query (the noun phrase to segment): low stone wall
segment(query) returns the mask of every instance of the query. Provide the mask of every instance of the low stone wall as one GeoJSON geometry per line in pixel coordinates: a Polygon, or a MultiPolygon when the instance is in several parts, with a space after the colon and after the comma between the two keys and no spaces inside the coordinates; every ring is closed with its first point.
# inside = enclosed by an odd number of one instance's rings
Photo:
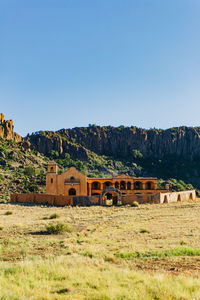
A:
{"type": "Polygon", "coordinates": [[[150,203],[151,204],[162,203],[166,203],[182,201],[195,200],[196,198],[196,191],[194,190],[190,190],[192,191],[175,192],[163,193],[158,193],[153,195],[147,194],[138,194],[122,196],[122,203],[126,205],[126,204],[130,204],[130,206],[133,202],[137,202],[140,204],[150,203]]]}
{"type": "Polygon", "coordinates": [[[11,197],[11,201],[13,202],[20,203],[45,204],[53,205],[64,206],[73,205],[73,196],[54,195],[44,194],[12,194],[11,197]]]}
{"type": "MultiPolygon", "coordinates": [[[[13,202],[20,203],[45,204],[63,206],[67,206],[72,205],[85,206],[100,205],[100,196],[67,196],[61,195],[39,194],[11,194],[11,201],[13,202]]],[[[136,201],[140,204],[151,203],[149,204],[162,203],[168,203],[181,201],[196,200],[196,193],[195,189],[190,191],[176,192],[163,193],[151,194],[137,194],[122,196],[122,204],[126,205],[131,204],[136,201]]]]}
{"type": "Polygon", "coordinates": [[[142,194],[138,195],[134,194],[132,195],[128,195],[122,196],[122,204],[132,204],[133,202],[137,202],[141,204],[148,203],[149,203],[150,200],[152,195],[144,194],[142,194]]]}
{"type": "Polygon", "coordinates": [[[92,195],[94,196],[74,196],[73,199],[73,205],[76,206],[87,206],[100,205],[100,196],[96,195],[92,195]]]}
{"type": "Polygon", "coordinates": [[[98,196],[67,196],[61,195],[41,194],[12,194],[11,197],[11,201],[14,202],[19,203],[46,204],[50,205],[67,206],[71,205],[84,206],[100,205],[100,197],[98,196]]]}
{"type": "Polygon", "coordinates": [[[130,204],[130,205],[134,202],[138,202],[140,204],[150,203],[151,204],[156,203],[160,203],[160,193],[156,193],[158,194],[138,194],[122,196],[122,204],[130,204]]]}
{"type": "Polygon", "coordinates": [[[196,192],[195,190],[191,190],[189,191],[178,192],[166,193],[161,193],[160,196],[160,203],[168,203],[181,201],[196,200],[196,192]]]}

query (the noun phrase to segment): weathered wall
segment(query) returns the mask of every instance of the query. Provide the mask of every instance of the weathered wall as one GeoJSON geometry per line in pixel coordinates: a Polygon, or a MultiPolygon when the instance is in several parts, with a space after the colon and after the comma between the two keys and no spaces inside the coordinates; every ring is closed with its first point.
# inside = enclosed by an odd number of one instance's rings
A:
{"type": "Polygon", "coordinates": [[[41,204],[58,205],[62,206],[73,205],[73,197],[69,196],[56,195],[40,194],[12,194],[11,196],[11,200],[12,202],[23,203],[32,203],[32,204],[36,203],[41,204]]]}
{"type": "Polygon", "coordinates": [[[160,203],[166,203],[182,201],[195,200],[196,200],[196,191],[194,190],[190,190],[192,191],[175,192],[171,193],[164,193],[160,194],[160,203]]]}
{"type": "Polygon", "coordinates": [[[134,195],[130,195],[122,196],[122,204],[131,204],[136,201],[136,202],[140,203],[138,204],[150,203],[152,195],[144,194],[136,195],[138,194],[132,194],[134,195]]]}
{"type": "MultiPolygon", "coordinates": [[[[26,203],[33,203],[55,205],[65,206],[70,205],[88,206],[92,205],[96,205],[100,204],[100,196],[68,196],[60,195],[38,194],[11,194],[11,202],[26,203]]],[[[131,204],[136,201],[140,204],[151,203],[149,204],[162,203],[168,203],[181,201],[196,200],[196,193],[195,189],[190,191],[167,193],[162,194],[160,193],[152,195],[146,194],[135,195],[130,195],[122,196],[122,204],[126,205],[127,204],[131,204]]]]}
{"type": "Polygon", "coordinates": [[[11,197],[11,202],[19,203],[44,204],[63,206],[74,205],[83,206],[87,206],[96,205],[100,204],[100,197],[98,196],[69,196],[59,195],[39,194],[12,194],[11,197]]]}
{"type": "Polygon", "coordinates": [[[196,191],[194,190],[190,190],[192,191],[175,192],[163,193],[159,193],[152,195],[147,194],[131,195],[127,195],[122,197],[122,203],[125,204],[131,204],[135,201],[141,204],[148,203],[154,204],[157,203],[168,203],[182,201],[195,200],[196,198],[196,191]]]}

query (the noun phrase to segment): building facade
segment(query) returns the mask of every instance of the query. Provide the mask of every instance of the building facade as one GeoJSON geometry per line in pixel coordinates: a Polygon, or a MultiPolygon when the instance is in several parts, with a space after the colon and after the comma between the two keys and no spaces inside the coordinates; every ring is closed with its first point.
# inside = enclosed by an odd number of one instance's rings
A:
{"type": "Polygon", "coordinates": [[[68,205],[74,206],[109,205],[131,205],[135,202],[142,204],[147,203],[151,204],[156,203],[166,203],[183,201],[196,200],[196,192],[195,190],[176,192],[169,191],[169,186],[165,186],[165,189],[158,189],[157,182],[157,178],[135,178],[122,174],[118,176],[109,178],[89,178],[77,170],[73,167],[61,174],[58,174],[58,169],[56,163],[50,163],[47,168],[46,183],[46,193],[42,194],[11,194],[11,202],[28,203],[34,203],[65,206],[68,205]]]}
{"type": "Polygon", "coordinates": [[[107,199],[112,199],[117,201],[117,199],[119,192],[123,196],[137,194],[135,195],[145,194],[152,195],[156,194],[160,192],[165,192],[168,190],[158,190],[157,185],[157,178],[136,178],[128,176],[124,174],[115,177],[107,178],[89,178],[85,175],[80,172],[73,167],[63,173],[59,175],[57,171],[57,165],[54,163],[50,163],[47,168],[46,185],[46,194],[58,195],[73,196],[101,196],[104,192],[107,199]]]}

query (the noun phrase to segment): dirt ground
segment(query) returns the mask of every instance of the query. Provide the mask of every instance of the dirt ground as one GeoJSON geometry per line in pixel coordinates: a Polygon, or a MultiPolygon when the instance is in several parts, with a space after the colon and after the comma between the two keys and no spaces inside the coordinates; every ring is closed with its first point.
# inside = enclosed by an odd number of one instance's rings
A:
{"type": "Polygon", "coordinates": [[[87,256],[93,259],[101,259],[121,267],[125,266],[133,270],[142,270],[152,272],[168,272],[174,274],[186,274],[199,275],[200,271],[200,256],[192,254],[162,256],[154,255],[155,251],[159,253],[173,249],[181,249],[186,248],[193,249],[200,248],[200,201],[193,202],[155,205],[142,205],[137,207],[49,207],[36,205],[32,206],[16,204],[0,204],[0,260],[7,264],[12,263],[17,263],[25,258],[33,260],[39,257],[45,258],[53,256],[65,255],[78,256],[87,256]],[[46,225],[50,223],[56,223],[62,222],[71,226],[75,230],[72,232],[67,232],[56,235],[50,235],[46,233],[46,225]],[[135,253],[139,255],[135,257],[126,256],[127,253],[135,253]],[[50,216],[55,213],[59,216],[55,219],[50,219],[50,216]],[[141,254],[150,254],[143,257],[141,254]],[[5,214],[10,211],[10,215],[5,214]],[[119,254],[123,254],[122,258],[119,254]]]}

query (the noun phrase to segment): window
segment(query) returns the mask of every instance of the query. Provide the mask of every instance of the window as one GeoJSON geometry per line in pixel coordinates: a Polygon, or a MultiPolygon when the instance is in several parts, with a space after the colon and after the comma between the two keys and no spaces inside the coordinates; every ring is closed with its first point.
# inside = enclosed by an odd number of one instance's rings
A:
{"type": "Polygon", "coordinates": [[[50,170],[53,174],[54,171],[54,168],[52,166],[50,170]]]}
{"type": "Polygon", "coordinates": [[[53,182],[53,178],[51,178],[51,185],[53,182]]]}
{"type": "Polygon", "coordinates": [[[69,179],[72,181],[76,180],[75,179],[73,176],[69,179]]]}

